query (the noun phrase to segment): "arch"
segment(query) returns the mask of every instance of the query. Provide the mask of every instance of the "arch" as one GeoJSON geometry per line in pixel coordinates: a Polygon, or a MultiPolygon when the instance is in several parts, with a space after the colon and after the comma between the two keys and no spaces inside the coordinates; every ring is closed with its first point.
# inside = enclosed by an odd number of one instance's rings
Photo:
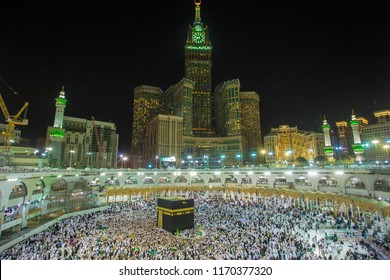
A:
{"type": "Polygon", "coordinates": [[[221,179],[220,177],[216,175],[212,175],[209,179],[208,183],[221,183],[221,179]]]}
{"type": "Polygon", "coordinates": [[[288,185],[288,183],[286,177],[281,175],[277,175],[279,176],[276,176],[273,184],[275,186],[284,186],[288,185]]]}
{"type": "Polygon", "coordinates": [[[294,180],[294,184],[298,186],[312,186],[312,185],[311,181],[305,176],[301,175],[299,177],[294,180]]]}
{"type": "Polygon", "coordinates": [[[316,156],[318,157],[314,158],[313,163],[317,166],[324,166],[327,162],[327,158],[324,156],[316,156]]]}
{"type": "Polygon", "coordinates": [[[321,187],[337,187],[338,185],[337,181],[332,177],[328,175],[324,175],[326,176],[321,177],[318,183],[318,186],[321,187]]]}
{"type": "Polygon", "coordinates": [[[237,183],[237,178],[236,178],[232,175],[230,175],[225,178],[225,183],[237,183]]]}
{"type": "Polygon", "coordinates": [[[113,176],[111,176],[107,178],[105,182],[105,184],[110,186],[111,185],[119,185],[119,181],[117,177],[113,176]]]}
{"type": "Polygon", "coordinates": [[[259,185],[268,185],[268,178],[264,176],[259,176],[256,181],[256,184],[259,185]]]}
{"type": "Polygon", "coordinates": [[[175,178],[175,183],[187,183],[187,180],[185,176],[181,175],[179,175],[179,176],[175,178]]]}
{"type": "Polygon", "coordinates": [[[359,177],[353,176],[351,177],[350,177],[346,180],[345,185],[346,188],[361,189],[366,189],[365,186],[365,185],[362,180],[359,177]]]}
{"type": "Polygon", "coordinates": [[[56,192],[62,191],[66,191],[68,187],[67,182],[63,179],[57,179],[51,186],[51,191],[56,192]]]}
{"type": "Polygon", "coordinates": [[[378,177],[374,183],[374,190],[377,191],[386,192],[390,192],[390,186],[389,184],[384,178],[380,177],[379,178],[378,177]]]}
{"type": "Polygon", "coordinates": [[[100,178],[96,177],[94,179],[90,181],[90,185],[93,186],[100,186],[100,178]]]}
{"type": "Polygon", "coordinates": [[[297,157],[294,161],[294,166],[300,167],[304,166],[308,166],[309,164],[307,160],[303,157],[297,157]]]}
{"type": "Polygon", "coordinates": [[[191,183],[204,183],[204,179],[199,175],[197,175],[193,177],[191,181],[191,183]]]}
{"type": "Polygon", "coordinates": [[[89,185],[87,182],[84,178],[80,178],[80,180],[79,180],[74,183],[73,190],[74,192],[81,191],[86,191],[90,190],[89,185]]]}
{"type": "Polygon", "coordinates": [[[126,179],[124,183],[127,185],[134,184],[138,184],[138,180],[136,176],[130,175],[132,176],[130,176],[126,179]]]}
{"type": "Polygon", "coordinates": [[[35,185],[33,190],[32,194],[36,194],[43,193],[45,186],[45,184],[43,180],[38,180],[35,185]]]}
{"type": "Polygon", "coordinates": [[[241,183],[244,184],[250,184],[252,183],[252,179],[247,175],[244,175],[246,176],[241,178],[241,183]]]}
{"type": "Polygon", "coordinates": [[[161,176],[158,180],[158,184],[169,184],[171,183],[171,179],[167,176],[161,176]]]}
{"type": "Polygon", "coordinates": [[[22,182],[18,182],[13,186],[10,194],[9,199],[12,199],[26,196],[28,193],[26,185],[22,182]]]}
{"type": "Polygon", "coordinates": [[[143,183],[144,184],[154,184],[155,182],[153,178],[148,176],[144,178],[143,183]]]}

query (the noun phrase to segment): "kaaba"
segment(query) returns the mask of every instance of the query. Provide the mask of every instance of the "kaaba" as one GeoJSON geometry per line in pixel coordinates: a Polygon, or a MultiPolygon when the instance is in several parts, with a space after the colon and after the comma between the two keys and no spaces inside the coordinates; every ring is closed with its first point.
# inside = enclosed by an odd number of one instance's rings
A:
{"type": "Polygon", "coordinates": [[[158,198],[157,205],[157,226],[166,230],[174,234],[177,230],[180,230],[194,227],[194,200],[180,197],[172,197],[168,198],[158,198]]]}

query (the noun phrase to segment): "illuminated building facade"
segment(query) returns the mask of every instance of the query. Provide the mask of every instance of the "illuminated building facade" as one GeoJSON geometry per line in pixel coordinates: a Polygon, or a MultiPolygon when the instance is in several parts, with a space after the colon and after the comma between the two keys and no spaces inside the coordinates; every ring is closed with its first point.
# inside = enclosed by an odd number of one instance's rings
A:
{"type": "Polygon", "coordinates": [[[192,26],[189,27],[187,34],[187,38],[185,46],[185,78],[194,81],[195,85],[192,93],[193,99],[193,135],[200,136],[206,136],[212,134],[212,75],[211,71],[212,65],[212,46],[209,37],[208,27],[203,25],[200,15],[200,7],[201,1],[195,1],[195,19],[192,26]]]}
{"type": "Polygon", "coordinates": [[[216,165],[224,166],[242,165],[243,161],[242,156],[243,144],[241,135],[234,135],[236,136],[220,137],[215,136],[213,137],[206,137],[184,136],[184,155],[183,162],[186,166],[201,167],[201,160],[206,160],[209,167],[213,161],[215,167],[216,165]]]}
{"type": "Polygon", "coordinates": [[[49,147],[51,148],[48,152],[49,164],[53,167],[63,167],[84,168],[88,167],[93,168],[112,168],[116,167],[118,149],[119,137],[116,131],[116,126],[114,123],[95,120],[96,130],[97,131],[100,143],[97,140],[93,125],[93,120],[89,120],[81,118],[66,116],[64,116],[63,121],[64,134],[62,143],[60,148],[62,152],[62,157],[56,166],[49,160],[51,159],[50,154],[56,152],[56,148],[53,144],[49,147]],[[100,156],[99,146],[103,151],[100,156]]]}
{"type": "Polygon", "coordinates": [[[192,135],[192,120],[193,114],[192,105],[193,103],[192,94],[194,87],[194,82],[190,80],[183,78],[178,84],[170,86],[163,94],[163,114],[177,116],[183,118],[183,135],[192,135]]]}
{"type": "Polygon", "coordinates": [[[56,98],[56,112],[53,127],[48,127],[46,137],[46,150],[49,166],[54,168],[73,167],[77,168],[94,167],[106,167],[108,168],[115,167],[117,158],[119,137],[116,131],[116,125],[110,122],[95,121],[96,129],[100,139],[100,148],[103,148],[103,153],[99,153],[99,145],[94,130],[93,121],[76,117],[64,116],[67,102],[63,88],[58,98],[56,98]],[[98,161],[102,159],[102,165],[99,166],[98,161]]]}
{"type": "Polygon", "coordinates": [[[239,78],[219,84],[214,91],[215,115],[215,130],[218,135],[226,137],[238,135],[242,136],[242,146],[239,151],[235,152],[242,154],[242,162],[249,161],[252,155],[259,157],[260,153],[261,141],[260,112],[259,108],[260,96],[255,92],[241,92],[239,78]]]}
{"type": "Polygon", "coordinates": [[[145,157],[147,160],[146,166],[152,166],[160,168],[161,163],[164,163],[164,158],[175,158],[177,162],[180,162],[183,152],[183,118],[181,117],[169,115],[163,115],[159,114],[149,122],[147,147],[145,151],[145,157]]]}
{"type": "Polygon", "coordinates": [[[162,90],[157,87],[145,85],[142,85],[134,88],[133,118],[132,133],[132,139],[130,163],[131,167],[135,168],[146,159],[145,156],[145,148],[146,140],[148,136],[148,124],[153,118],[159,114],[161,110],[162,94],[162,90]]]}
{"type": "MultiPolygon", "coordinates": [[[[159,88],[154,87],[142,86],[138,89],[139,95],[135,89],[134,100],[132,155],[132,167],[147,167],[154,157],[160,156],[164,153],[158,145],[162,141],[160,136],[148,132],[147,124],[158,114],[181,117],[183,124],[183,154],[176,157],[185,161],[189,158],[208,158],[208,163],[215,162],[215,166],[222,163],[233,165],[238,161],[243,164],[254,159],[253,155],[259,156],[259,150],[261,146],[260,117],[259,105],[260,99],[256,92],[240,92],[240,81],[236,79],[219,84],[212,95],[212,78],[211,74],[212,60],[212,46],[210,41],[208,28],[202,22],[200,16],[200,1],[195,1],[195,20],[188,30],[185,48],[185,77],[178,83],[169,87],[163,94],[159,88]],[[145,87],[149,91],[148,96],[144,98],[145,87]],[[146,142],[152,151],[146,151],[146,142]],[[147,139],[148,136],[155,140],[147,139]]],[[[154,131],[165,133],[165,132],[153,127],[154,131]]],[[[168,153],[163,156],[170,156],[168,153]]]]}
{"type": "Polygon", "coordinates": [[[337,151],[339,157],[351,155],[353,154],[352,145],[353,141],[352,136],[352,132],[350,127],[347,121],[337,121],[336,124],[337,129],[338,141],[336,149],[336,153],[337,151]]]}
{"type": "Polygon", "coordinates": [[[390,161],[389,151],[390,145],[390,109],[383,110],[374,112],[374,115],[377,120],[377,123],[371,125],[367,125],[362,128],[361,139],[365,150],[364,157],[369,161],[390,161]]]}
{"type": "Polygon", "coordinates": [[[324,154],[325,141],[323,133],[318,133],[299,130],[296,126],[291,128],[289,125],[282,125],[277,128],[271,128],[271,132],[264,137],[264,147],[266,152],[265,155],[266,162],[273,163],[278,162],[280,163],[287,162],[291,163],[300,157],[304,158],[309,161],[313,160],[318,156],[323,156],[324,154]]]}
{"type": "Polygon", "coordinates": [[[259,149],[262,145],[260,109],[260,97],[258,93],[252,91],[250,92],[244,92],[240,91],[239,95],[241,115],[241,135],[245,138],[244,154],[248,155],[256,152],[257,156],[260,155],[259,149]]]}
{"type": "Polygon", "coordinates": [[[226,136],[241,135],[241,127],[240,123],[241,115],[239,95],[240,89],[240,83],[238,79],[235,79],[230,81],[225,82],[217,86],[214,92],[215,114],[215,130],[217,135],[226,136]]]}

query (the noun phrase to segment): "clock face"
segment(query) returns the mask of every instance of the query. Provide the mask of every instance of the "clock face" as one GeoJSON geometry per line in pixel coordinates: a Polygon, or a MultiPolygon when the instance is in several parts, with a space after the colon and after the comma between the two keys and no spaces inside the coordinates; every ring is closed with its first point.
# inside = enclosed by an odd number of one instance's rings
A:
{"type": "Polygon", "coordinates": [[[195,43],[203,43],[205,41],[205,37],[204,33],[196,32],[195,31],[192,35],[192,38],[195,43]]]}

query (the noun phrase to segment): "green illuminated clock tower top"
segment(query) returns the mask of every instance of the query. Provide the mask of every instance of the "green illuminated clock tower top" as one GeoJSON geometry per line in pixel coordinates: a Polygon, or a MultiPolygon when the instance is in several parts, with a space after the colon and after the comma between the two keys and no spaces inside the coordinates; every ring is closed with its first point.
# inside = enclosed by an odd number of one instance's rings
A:
{"type": "Polygon", "coordinates": [[[209,38],[208,27],[203,24],[201,20],[200,11],[201,0],[194,0],[195,6],[195,19],[192,26],[189,26],[185,48],[185,78],[192,80],[195,84],[193,91],[193,135],[200,136],[209,136],[212,132],[212,114],[211,110],[212,106],[212,94],[211,73],[212,61],[211,57],[212,51],[212,46],[209,38]]]}

